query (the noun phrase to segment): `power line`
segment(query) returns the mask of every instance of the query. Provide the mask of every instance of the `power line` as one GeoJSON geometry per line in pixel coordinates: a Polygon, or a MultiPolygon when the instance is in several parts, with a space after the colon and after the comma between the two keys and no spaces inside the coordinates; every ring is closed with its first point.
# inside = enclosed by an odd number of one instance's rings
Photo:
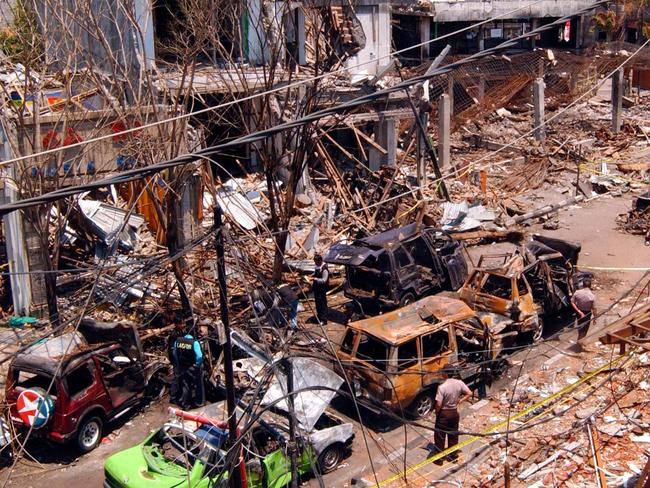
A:
{"type": "Polygon", "coordinates": [[[219,144],[214,145],[191,154],[182,155],[170,160],[144,167],[128,170],[112,177],[78,186],[58,190],[10,204],[0,206],[0,216],[15,210],[46,203],[77,194],[81,192],[124,183],[140,179],[174,167],[193,163],[197,157],[206,156],[217,154],[224,149],[260,141],[278,133],[299,127],[312,122],[316,122],[324,117],[366,104],[374,100],[388,95],[392,93],[404,91],[414,85],[428,80],[438,75],[448,73],[461,66],[491,55],[503,49],[516,45],[519,41],[533,36],[562,24],[572,17],[586,13],[611,0],[601,0],[588,7],[524,34],[502,43],[497,46],[480,52],[425,74],[416,76],[392,86],[367,95],[361,96],[340,104],[314,112],[295,120],[290,121],[219,144]]]}
{"type": "MultiPolygon", "coordinates": [[[[228,107],[264,96],[287,90],[333,76],[357,68],[375,63],[380,60],[389,59],[394,56],[416,48],[435,43],[458,34],[492,22],[501,18],[505,18],[514,13],[540,3],[545,0],[537,0],[528,4],[509,11],[442,36],[410,46],[359,64],[348,67],[344,67],[302,80],[237,99],[232,101],[183,114],[163,120],[150,123],[104,136],[100,136],[65,146],[50,149],[36,153],[11,159],[0,163],[0,167],[16,162],[24,160],[52,154],[65,150],[72,149],[91,143],[140,131],[163,124],[228,107]]],[[[607,3],[612,0],[597,3],[607,3]]]]}

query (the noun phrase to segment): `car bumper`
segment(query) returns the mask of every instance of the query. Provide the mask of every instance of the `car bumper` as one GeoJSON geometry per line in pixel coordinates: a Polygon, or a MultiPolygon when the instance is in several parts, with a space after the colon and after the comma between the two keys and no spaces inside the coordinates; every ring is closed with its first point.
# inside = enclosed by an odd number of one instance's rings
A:
{"type": "MultiPolygon", "coordinates": [[[[43,429],[32,429],[30,437],[42,439],[46,439],[55,443],[62,444],[67,442],[75,436],[75,432],[64,434],[54,431],[49,430],[50,425],[46,425],[43,429]]],[[[29,427],[24,424],[22,420],[12,417],[11,419],[16,430],[19,431],[25,432],[29,431],[29,427]]]]}

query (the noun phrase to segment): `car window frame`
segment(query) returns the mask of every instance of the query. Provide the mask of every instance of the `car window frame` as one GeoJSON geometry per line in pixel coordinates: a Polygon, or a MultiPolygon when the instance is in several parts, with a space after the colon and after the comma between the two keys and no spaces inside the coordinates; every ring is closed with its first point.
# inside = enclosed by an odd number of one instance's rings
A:
{"type": "Polygon", "coordinates": [[[97,375],[96,366],[92,358],[90,358],[78,365],[74,369],[67,371],[63,377],[63,382],[66,393],[68,397],[72,400],[74,400],[83,396],[94,386],[97,384],[97,375]],[[86,387],[73,394],[71,393],[70,388],[68,383],[68,379],[69,375],[82,368],[85,367],[90,371],[92,382],[86,387]]]}

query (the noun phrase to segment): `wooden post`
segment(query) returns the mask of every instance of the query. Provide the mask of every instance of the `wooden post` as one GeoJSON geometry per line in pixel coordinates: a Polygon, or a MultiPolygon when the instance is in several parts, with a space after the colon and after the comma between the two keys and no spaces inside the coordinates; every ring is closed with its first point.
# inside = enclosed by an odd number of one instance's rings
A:
{"type": "Polygon", "coordinates": [[[510,467],[508,462],[504,462],[504,488],[510,488],[511,484],[510,467]]]}

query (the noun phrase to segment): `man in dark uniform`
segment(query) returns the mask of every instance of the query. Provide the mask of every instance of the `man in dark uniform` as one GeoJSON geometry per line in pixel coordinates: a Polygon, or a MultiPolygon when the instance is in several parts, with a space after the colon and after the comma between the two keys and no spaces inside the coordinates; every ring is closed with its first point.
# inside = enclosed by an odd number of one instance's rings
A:
{"type": "Polygon", "coordinates": [[[174,328],[167,338],[167,356],[173,368],[173,380],[170,387],[170,401],[175,404],[179,404],[181,400],[182,389],[181,380],[181,373],[179,368],[176,364],[174,357],[174,347],[177,339],[185,335],[184,326],[183,322],[177,316],[174,328]]]}
{"type": "Polygon", "coordinates": [[[191,334],[186,334],[177,337],[173,345],[172,358],[172,363],[174,367],[177,398],[176,403],[183,408],[195,408],[203,405],[204,400],[203,356],[200,342],[191,334]]]}
{"type": "Polygon", "coordinates": [[[315,268],[313,276],[313,283],[312,288],[314,296],[317,315],[318,320],[323,324],[327,324],[328,314],[327,293],[329,286],[329,271],[327,265],[320,254],[316,254],[314,258],[315,268]]]}

